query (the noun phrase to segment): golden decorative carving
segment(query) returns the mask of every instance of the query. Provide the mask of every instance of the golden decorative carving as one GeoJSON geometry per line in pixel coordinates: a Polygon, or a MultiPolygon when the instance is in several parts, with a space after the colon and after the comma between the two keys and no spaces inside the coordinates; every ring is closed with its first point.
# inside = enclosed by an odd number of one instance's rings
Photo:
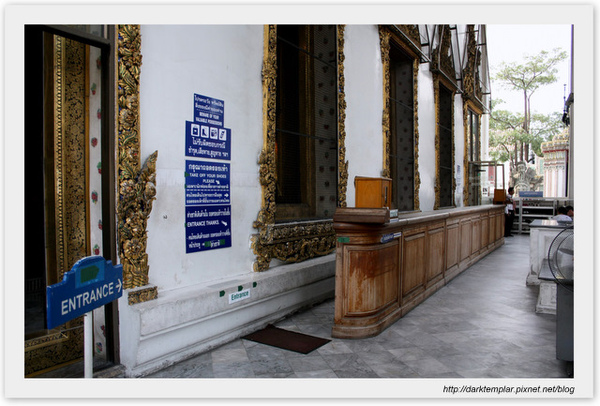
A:
{"type": "Polygon", "coordinates": [[[119,253],[123,270],[123,288],[128,289],[146,285],[148,281],[148,256],[146,252],[147,240],[146,226],[156,194],[155,185],[157,151],[150,155],[140,169],[139,98],[139,89],[140,69],[142,61],[140,27],[136,25],[118,25],[118,101],[118,193],[119,199],[117,212],[118,220],[119,253]]]}
{"type": "Polygon", "coordinates": [[[434,72],[433,77],[434,100],[435,120],[435,163],[436,173],[434,189],[435,194],[434,209],[435,210],[439,209],[440,205],[440,193],[441,189],[440,170],[439,164],[440,160],[440,147],[439,110],[440,103],[439,98],[439,80],[438,75],[434,72]]]}
{"type": "MultiPolygon", "coordinates": [[[[329,254],[335,250],[335,235],[331,220],[282,224],[275,224],[276,161],[275,156],[276,93],[277,57],[277,25],[266,25],[264,29],[264,51],[262,72],[263,90],[263,149],[259,158],[259,179],[262,189],[262,204],[256,220],[253,225],[259,232],[252,237],[252,249],[257,257],[253,266],[255,271],[264,271],[269,268],[271,259],[275,258],[287,262],[297,262],[318,256],[329,254]]],[[[348,164],[345,158],[345,112],[346,106],[344,88],[343,62],[344,26],[337,26],[338,96],[338,206],[345,207],[348,172],[348,164]]]]}
{"type": "Polygon", "coordinates": [[[337,44],[338,88],[338,177],[338,207],[346,207],[346,199],[348,176],[348,163],[345,157],[345,140],[346,136],[345,125],[346,112],[345,89],[344,63],[345,59],[344,52],[344,37],[345,25],[337,25],[337,44]]]}
{"type": "Polygon", "coordinates": [[[413,82],[414,86],[413,90],[414,100],[414,210],[416,211],[420,210],[420,200],[419,196],[421,180],[420,181],[419,162],[419,140],[418,105],[418,84],[419,64],[419,60],[415,59],[413,63],[413,82]]]}
{"type": "Polygon", "coordinates": [[[439,61],[440,65],[440,69],[451,79],[455,80],[455,71],[454,64],[452,59],[451,44],[451,32],[449,26],[445,24],[443,31],[440,47],[440,57],[439,61]]]}
{"type": "Polygon", "coordinates": [[[83,316],[67,322],[66,326],[67,330],[54,332],[38,338],[25,341],[25,350],[24,354],[25,368],[24,372],[26,377],[32,377],[58,365],[61,365],[82,359],[83,355],[83,316]]]}
{"type": "Polygon", "coordinates": [[[131,305],[148,301],[158,298],[158,292],[156,286],[150,286],[142,288],[130,290],[128,293],[128,304],[131,305]]]}
{"type": "Polygon", "coordinates": [[[274,223],[275,215],[276,164],[275,157],[276,96],[277,54],[277,33],[275,25],[269,25],[264,27],[264,49],[262,73],[263,91],[263,149],[259,158],[259,178],[262,189],[262,206],[254,226],[256,228],[260,228],[264,225],[274,223]]]}
{"type": "Polygon", "coordinates": [[[87,138],[86,134],[85,77],[85,68],[87,64],[84,44],[76,41],[65,39],[65,61],[63,92],[63,127],[62,154],[63,176],[63,200],[64,206],[60,211],[64,213],[65,240],[63,241],[65,252],[64,261],[61,268],[61,277],[67,271],[80,259],[89,255],[87,222],[88,214],[88,187],[86,166],[87,162],[86,155],[87,138]]]}
{"type": "Polygon", "coordinates": [[[390,50],[390,33],[388,29],[383,26],[379,26],[380,45],[383,71],[383,109],[382,120],[383,142],[384,147],[383,156],[383,164],[382,177],[391,177],[390,170],[391,166],[390,159],[391,146],[390,131],[391,126],[390,119],[390,91],[390,58],[389,54],[390,50]]]}
{"type": "Polygon", "coordinates": [[[55,98],[54,117],[55,199],[56,249],[58,282],[62,279],[64,273],[71,269],[76,261],[89,254],[86,222],[88,213],[87,200],[86,162],[85,93],[85,46],[79,42],[54,36],[54,62],[55,98]]]}
{"type": "Polygon", "coordinates": [[[68,337],[64,331],[54,331],[46,335],[39,337],[31,339],[25,341],[25,351],[31,351],[45,346],[49,343],[53,343],[62,342],[68,339],[68,337]]]}
{"type": "Polygon", "coordinates": [[[476,51],[476,42],[473,27],[473,25],[467,25],[467,60],[462,72],[463,92],[464,98],[469,98],[473,97],[475,88],[474,83],[475,57],[476,51]]]}
{"type": "Polygon", "coordinates": [[[55,184],[55,202],[56,208],[55,212],[56,252],[56,265],[58,277],[57,283],[62,277],[65,270],[70,268],[64,268],[65,256],[65,248],[63,243],[65,239],[64,232],[63,192],[63,158],[62,154],[63,146],[63,51],[65,38],[54,36],[54,122],[54,148],[55,176],[54,180],[55,184]]]}
{"type": "Polygon", "coordinates": [[[464,134],[464,157],[463,164],[464,170],[463,179],[464,177],[463,186],[463,206],[468,206],[469,196],[469,158],[468,154],[469,146],[468,122],[469,116],[468,103],[465,101],[463,101],[463,112],[464,134]]]}
{"type": "Polygon", "coordinates": [[[471,100],[479,106],[479,109],[483,110],[482,98],[483,92],[481,87],[480,74],[479,70],[481,62],[481,53],[478,49],[474,25],[467,25],[467,60],[462,72],[463,92],[463,98],[471,100]]]}
{"type": "Polygon", "coordinates": [[[431,71],[435,73],[439,73],[443,75],[446,80],[450,83],[455,92],[457,88],[455,69],[452,53],[451,30],[448,25],[439,25],[438,44],[432,51],[431,60],[431,71]]]}
{"type": "MultiPolygon", "coordinates": [[[[392,34],[386,26],[379,26],[380,44],[382,58],[383,72],[383,105],[384,103],[382,123],[384,154],[382,177],[391,177],[390,171],[391,166],[390,159],[391,147],[390,130],[391,126],[390,121],[391,114],[390,109],[390,39],[392,34]]],[[[419,155],[418,152],[419,139],[418,124],[418,83],[419,59],[415,58],[413,64],[413,91],[414,115],[413,119],[414,143],[414,210],[420,210],[420,201],[419,197],[420,183],[420,178],[418,160],[419,155]]],[[[410,32],[419,38],[418,26],[414,25],[407,26],[403,25],[395,26],[406,34],[410,32]],[[414,31],[416,28],[416,35],[414,31]]],[[[396,41],[401,41],[396,36],[396,41]]]]}
{"type": "Polygon", "coordinates": [[[146,252],[147,240],[147,234],[146,227],[156,193],[155,186],[155,169],[158,152],[156,150],[146,161],[140,172],[133,172],[126,165],[121,168],[119,193],[121,198],[119,204],[118,217],[119,223],[118,227],[120,239],[119,241],[121,260],[123,267],[124,288],[127,289],[146,285],[148,281],[148,256],[146,252]]]}
{"type": "Polygon", "coordinates": [[[420,50],[421,46],[421,43],[420,34],[418,26],[419,25],[413,24],[409,25],[397,25],[396,27],[412,40],[414,44],[415,45],[419,47],[420,50]]]}

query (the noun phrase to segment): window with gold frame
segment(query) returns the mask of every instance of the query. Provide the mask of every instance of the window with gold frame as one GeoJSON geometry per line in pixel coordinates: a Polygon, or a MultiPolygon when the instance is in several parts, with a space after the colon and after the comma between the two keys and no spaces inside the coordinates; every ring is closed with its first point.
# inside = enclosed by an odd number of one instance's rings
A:
{"type": "Polygon", "coordinates": [[[438,142],[439,142],[437,162],[437,174],[439,189],[439,208],[454,207],[453,197],[454,193],[454,138],[453,134],[454,128],[453,122],[454,98],[454,93],[441,83],[439,86],[437,121],[438,142]]]}
{"type": "Polygon", "coordinates": [[[281,25],[277,29],[276,134],[275,138],[277,177],[275,222],[281,222],[332,218],[337,202],[337,92],[336,35],[335,26],[281,25]]]}
{"type": "Polygon", "coordinates": [[[481,158],[480,150],[481,146],[480,133],[481,129],[480,124],[480,114],[467,106],[466,116],[467,114],[466,127],[466,135],[468,167],[464,168],[468,173],[467,186],[468,184],[468,205],[472,206],[481,205],[481,184],[480,180],[482,167],[478,163],[481,158]]]}
{"type": "Polygon", "coordinates": [[[254,224],[258,232],[253,238],[252,246],[257,258],[254,267],[257,272],[268,269],[272,257],[287,262],[296,262],[333,252],[335,248],[335,234],[333,230],[332,218],[336,207],[345,206],[347,178],[347,163],[345,159],[345,106],[343,64],[343,26],[283,26],[265,25],[265,45],[263,68],[264,147],[259,160],[262,191],[262,207],[254,224]]]}

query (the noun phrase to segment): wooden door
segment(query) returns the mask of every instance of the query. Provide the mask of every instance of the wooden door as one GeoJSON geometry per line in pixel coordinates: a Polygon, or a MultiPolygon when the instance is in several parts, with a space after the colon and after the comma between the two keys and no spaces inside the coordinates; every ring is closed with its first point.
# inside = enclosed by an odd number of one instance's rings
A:
{"type": "MultiPolygon", "coordinates": [[[[106,180],[102,176],[103,143],[101,135],[106,132],[101,105],[103,76],[102,51],[68,35],[57,35],[52,28],[37,26],[26,26],[25,43],[25,285],[25,374],[28,378],[75,362],[83,358],[83,318],[74,319],[50,331],[46,325],[46,287],[58,283],[77,260],[90,255],[101,255],[107,234],[102,231],[102,215],[110,199],[101,199],[106,180]]],[[[95,340],[95,354],[107,354],[104,338],[99,334],[95,340]]]]}

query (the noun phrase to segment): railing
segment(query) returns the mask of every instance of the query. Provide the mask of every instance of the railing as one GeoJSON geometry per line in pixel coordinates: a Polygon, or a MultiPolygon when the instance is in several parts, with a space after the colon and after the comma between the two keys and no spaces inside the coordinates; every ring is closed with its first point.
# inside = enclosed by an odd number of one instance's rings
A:
{"type": "Polygon", "coordinates": [[[565,197],[552,198],[520,197],[514,199],[515,209],[515,220],[512,229],[520,234],[529,233],[529,224],[536,219],[549,219],[556,215],[558,208],[562,206],[573,205],[573,200],[565,197]]]}

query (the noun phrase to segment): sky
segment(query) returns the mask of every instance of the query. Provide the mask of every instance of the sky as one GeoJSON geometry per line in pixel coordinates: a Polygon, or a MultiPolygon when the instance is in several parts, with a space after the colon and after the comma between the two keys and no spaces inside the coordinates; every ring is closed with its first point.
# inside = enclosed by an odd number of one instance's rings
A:
{"type": "MultiPolygon", "coordinates": [[[[543,50],[550,51],[556,48],[561,48],[571,56],[571,26],[566,24],[562,25],[539,24],[533,25],[513,24],[509,25],[487,24],[487,48],[492,78],[499,69],[502,63],[524,63],[526,55],[535,55],[543,50]]],[[[570,75],[571,67],[569,58],[557,65],[557,82],[538,88],[531,98],[531,108],[534,113],[549,114],[555,112],[563,112],[564,98],[568,97],[570,89],[570,75]]],[[[492,81],[492,99],[501,99],[506,102],[498,108],[515,112],[523,112],[523,94],[519,91],[511,91],[504,88],[498,82],[492,81]]]]}

